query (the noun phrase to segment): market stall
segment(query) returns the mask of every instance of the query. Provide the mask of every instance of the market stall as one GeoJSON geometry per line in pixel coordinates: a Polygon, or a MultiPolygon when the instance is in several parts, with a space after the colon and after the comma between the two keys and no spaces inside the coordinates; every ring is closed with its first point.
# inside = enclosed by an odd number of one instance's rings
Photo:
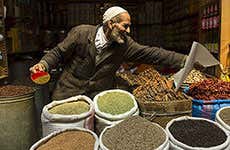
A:
{"type": "Polygon", "coordinates": [[[230,110],[230,76],[229,28],[230,17],[228,0],[185,0],[116,0],[112,1],[98,0],[0,0],[0,132],[0,149],[7,150],[54,150],[58,149],[63,150],[125,150],[150,150],[155,149],[164,150],[173,149],[180,150],[185,149],[198,150],[202,149],[225,150],[230,149],[230,110]],[[110,37],[108,33],[117,34],[124,30],[131,38],[125,39],[123,44],[110,37]],[[126,24],[120,24],[119,20],[113,20],[109,15],[119,15],[125,12],[126,24]],[[111,26],[111,32],[106,32],[105,23],[110,23],[120,30],[115,32],[111,26]],[[118,8],[108,13],[104,12],[111,6],[120,6],[125,9],[118,8]],[[103,22],[104,24],[102,31],[95,27],[103,22]],[[126,45],[130,44],[126,51],[121,51],[126,45]],[[92,36],[84,35],[94,30],[92,36]],[[89,24],[89,26],[77,26],[83,24],[89,24]],[[173,52],[168,54],[164,49],[173,52]]]}

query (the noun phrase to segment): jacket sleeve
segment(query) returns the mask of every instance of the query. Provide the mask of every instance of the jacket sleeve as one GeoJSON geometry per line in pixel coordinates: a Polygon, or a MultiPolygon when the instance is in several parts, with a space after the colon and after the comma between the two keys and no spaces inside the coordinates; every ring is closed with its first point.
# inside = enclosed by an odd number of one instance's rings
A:
{"type": "Polygon", "coordinates": [[[162,48],[156,47],[152,47],[141,45],[134,41],[131,37],[127,37],[127,46],[125,54],[125,60],[131,62],[148,63],[146,64],[160,65],[169,66],[173,68],[181,68],[183,67],[186,60],[186,55],[185,55],[171,51],[166,50],[162,48]]]}
{"type": "Polygon", "coordinates": [[[49,70],[54,67],[60,62],[65,59],[67,59],[72,55],[74,47],[75,47],[77,43],[76,41],[78,38],[78,28],[76,27],[74,28],[72,28],[70,32],[68,34],[66,38],[55,47],[48,52],[45,56],[43,56],[40,62],[40,63],[44,64],[47,70],[49,70]]]}

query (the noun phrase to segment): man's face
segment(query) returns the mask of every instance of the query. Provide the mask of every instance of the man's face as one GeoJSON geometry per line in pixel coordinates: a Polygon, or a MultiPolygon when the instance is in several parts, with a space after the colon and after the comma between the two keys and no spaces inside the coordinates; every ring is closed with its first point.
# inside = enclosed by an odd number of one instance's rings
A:
{"type": "Polygon", "coordinates": [[[120,19],[122,20],[118,23],[114,22],[116,23],[112,23],[111,39],[114,41],[119,42],[117,43],[121,44],[125,42],[125,36],[127,33],[131,33],[130,32],[131,19],[130,16],[127,12],[125,13],[120,14],[120,19]]]}

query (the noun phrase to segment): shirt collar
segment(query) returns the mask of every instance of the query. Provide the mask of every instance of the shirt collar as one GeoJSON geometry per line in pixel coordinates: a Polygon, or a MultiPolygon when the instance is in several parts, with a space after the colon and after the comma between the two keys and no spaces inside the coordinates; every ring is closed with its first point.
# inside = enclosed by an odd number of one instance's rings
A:
{"type": "Polygon", "coordinates": [[[102,36],[101,37],[101,41],[102,40],[106,42],[110,42],[109,41],[106,37],[103,29],[103,26],[99,27],[96,37],[98,35],[102,36]]]}
{"type": "Polygon", "coordinates": [[[103,30],[103,26],[102,26],[100,27],[99,28],[96,34],[95,41],[95,45],[97,49],[98,50],[102,50],[107,47],[112,43],[107,39],[103,30]]]}

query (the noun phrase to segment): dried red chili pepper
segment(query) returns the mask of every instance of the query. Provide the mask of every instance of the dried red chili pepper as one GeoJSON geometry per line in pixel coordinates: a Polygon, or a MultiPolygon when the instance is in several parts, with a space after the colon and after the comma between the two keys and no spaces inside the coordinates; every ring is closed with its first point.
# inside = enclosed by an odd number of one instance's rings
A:
{"type": "Polygon", "coordinates": [[[230,82],[226,82],[221,80],[215,79],[207,79],[209,80],[204,80],[204,81],[192,84],[190,87],[188,94],[189,95],[195,99],[209,100],[220,99],[230,99],[230,82]]]}

